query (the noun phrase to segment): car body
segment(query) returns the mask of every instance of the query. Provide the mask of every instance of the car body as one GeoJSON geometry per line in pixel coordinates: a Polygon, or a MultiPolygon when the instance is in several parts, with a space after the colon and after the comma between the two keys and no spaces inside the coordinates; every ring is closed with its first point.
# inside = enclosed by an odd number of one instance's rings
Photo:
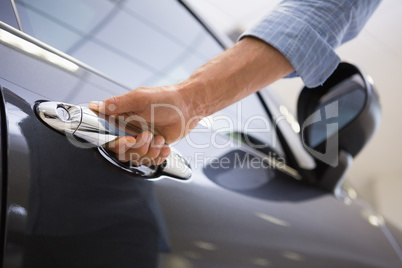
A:
{"type": "Polygon", "coordinates": [[[196,17],[188,4],[177,1],[45,1],[5,0],[0,3],[0,83],[2,96],[1,109],[1,207],[2,267],[306,267],[401,267],[401,233],[390,225],[346,184],[337,193],[305,183],[295,167],[291,166],[286,146],[295,147],[296,143],[277,133],[272,115],[275,106],[282,112],[282,121],[294,122],[269,89],[265,89],[203,121],[189,136],[171,147],[190,162],[193,174],[189,181],[162,176],[151,180],[128,173],[112,164],[95,148],[83,148],[47,126],[36,116],[35,105],[40,101],[47,100],[84,105],[89,102],[124,93],[136,87],[169,84],[185,79],[196,68],[225,49],[228,41],[196,17]],[[267,155],[284,165],[260,165],[267,155]],[[265,144],[262,149],[244,142],[244,138],[256,139],[253,144],[265,144]]]}

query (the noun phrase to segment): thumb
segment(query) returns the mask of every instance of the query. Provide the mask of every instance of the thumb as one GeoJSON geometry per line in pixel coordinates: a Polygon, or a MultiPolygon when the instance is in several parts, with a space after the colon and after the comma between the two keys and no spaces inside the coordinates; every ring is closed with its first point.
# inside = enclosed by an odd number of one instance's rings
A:
{"type": "Polygon", "coordinates": [[[124,95],[115,96],[102,101],[91,101],[89,104],[89,108],[91,109],[107,115],[118,114],[129,112],[133,110],[133,105],[131,105],[130,97],[126,95],[128,94],[122,94],[124,95]]]}

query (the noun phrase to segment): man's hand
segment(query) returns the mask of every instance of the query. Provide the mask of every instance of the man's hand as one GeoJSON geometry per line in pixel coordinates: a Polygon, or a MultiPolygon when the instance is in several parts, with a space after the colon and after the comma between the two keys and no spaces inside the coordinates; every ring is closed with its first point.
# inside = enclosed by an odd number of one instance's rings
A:
{"type": "MultiPolygon", "coordinates": [[[[191,106],[189,102],[185,100],[181,93],[181,88],[185,87],[184,83],[179,85],[164,87],[145,87],[136,89],[123,95],[112,97],[101,102],[90,102],[89,107],[94,110],[107,115],[123,118],[126,123],[137,125],[143,129],[142,133],[135,137],[129,136],[120,138],[106,145],[106,149],[113,151],[117,156],[120,161],[126,162],[131,160],[135,165],[145,164],[146,165],[160,165],[166,158],[170,152],[169,144],[179,140],[189,133],[197,124],[201,118],[195,115],[189,110],[191,106]]],[[[193,112],[198,109],[192,109],[193,112]]]]}
{"type": "Polygon", "coordinates": [[[293,72],[294,68],[284,56],[277,50],[261,40],[251,37],[247,37],[238,42],[235,46],[209,61],[198,69],[186,80],[176,85],[160,87],[142,87],[122,95],[110,98],[102,102],[91,102],[89,108],[108,115],[121,116],[134,119],[135,123],[145,127],[145,131],[136,137],[123,137],[112,143],[106,147],[116,153],[121,161],[127,161],[132,160],[134,164],[161,164],[169,154],[170,150],[167,144],[177,141],[186,136],[197,124],[202,118],[222,109],[261,89],[271,83],[293,72]],[[149,130],[153,132],[155,136],[151,134],[149,130]]]}

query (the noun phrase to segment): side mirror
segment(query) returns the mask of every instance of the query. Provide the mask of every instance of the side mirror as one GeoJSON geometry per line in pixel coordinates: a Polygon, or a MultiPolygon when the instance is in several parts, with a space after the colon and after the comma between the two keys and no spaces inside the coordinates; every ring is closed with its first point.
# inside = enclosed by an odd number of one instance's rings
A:
{"type": "Polygon", "coordinates": [[[334,192],[342,182],[345,174],[353,161],[354,157],[359,153],[375,132],[379,125],[381,117],[381,109],[378,96],[370,78],[354,65],[342,62],[324,84],[315,88],[304,88],[300,94],[297,107],[298,119],[301,129],[300,133],[304,148],[313,156],[317,164],[314,170],[304,172],[308,179],[323,188],[334,192]]]}

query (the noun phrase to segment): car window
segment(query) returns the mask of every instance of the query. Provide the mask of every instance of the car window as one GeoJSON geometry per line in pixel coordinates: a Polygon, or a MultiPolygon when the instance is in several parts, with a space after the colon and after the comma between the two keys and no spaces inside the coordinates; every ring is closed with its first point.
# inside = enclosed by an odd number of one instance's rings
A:
{"type": "Polygon", "coordinates": [[[222,49],[191,16],[182,6],[172,1],[159,0],[125,1],[93,0],[82,1],[78,0],[63,1],[59,0],[15,0],[24,31],[38,39],[72,56],[122,83],[132,87],[169,84],[178,82],[188,76],[196,68],[212,57],[220,53],[222,49]]]}
{"type": "MultiPolygon", "coordinates": [[[[197,68],[213,57],[224,51],[219,44],[205,29],[178,1],[158,0],[139,0],[135,1],[121,0],[15,0],[16,6],[20,17],[23,30],[32,36],[70,55],[107,75],[113,79],[130,87],[149,86],[173,84],[185,79],[197,68]]],[[[258,97],[254,94],[242,101],[225,109],[209,119],[214,131],[227,132],[250,132],[265,144],[278,146],[274,137],[273,128],[258,97]]]]}

